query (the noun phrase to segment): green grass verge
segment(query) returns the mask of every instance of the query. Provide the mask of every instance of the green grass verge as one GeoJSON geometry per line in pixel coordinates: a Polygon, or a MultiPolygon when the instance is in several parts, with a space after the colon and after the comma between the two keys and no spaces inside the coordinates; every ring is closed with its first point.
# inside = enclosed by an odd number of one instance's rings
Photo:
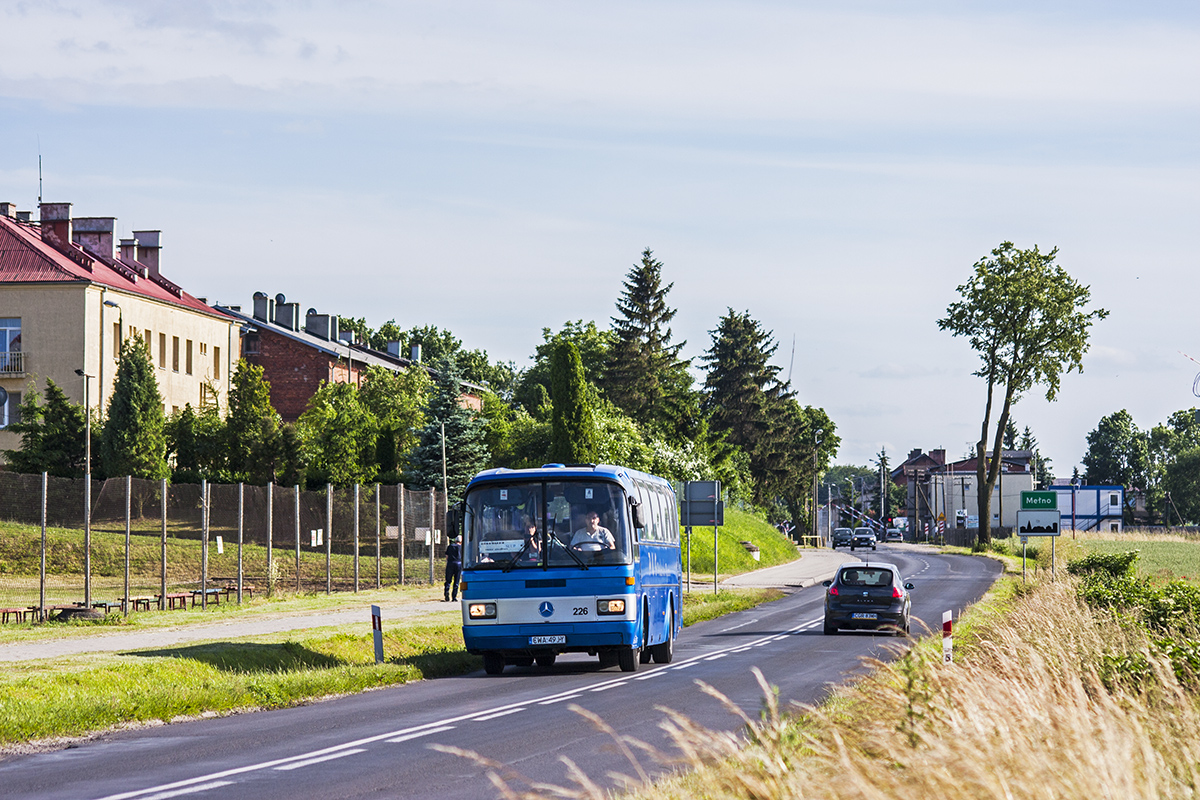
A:
{"type": "MultiPolygon", "coordinates": [[[[767,522],[747,512],[734,508],[725,508],[725,525],[719,528],[717,537],[719,562],[718,567],[722,575],[738,574],[760,568],[789,562],[798,558],[795,544],[767,522]],[[741,541],[749,541],[759,548],[760,560],[756,562],[750,553],[741,545],[741,541]]],[[[709,528],[693,528],[691,539],[691,564],[693,572],[713,574],[713,530],[709,528]]],[[[681,532],[681,540],[685,549],[683,556],[685,570],[687,566],[686,540],[681,532]]]]}
{"type": "Polygon", "coordinates": [[[385,662],[376,666],[369,623],[346,629],[321,629],[238,641],[201,644],[123,654],[97,654],[8,665],[0,678],[0,742],[11,743],[46,737],[79,735],[123,723],[171,720],[181,716],[287,706],[316,698],[472,671],[481,667],[481,660],[464,652],[459,625],[416,622],[390,625],[384,636],[385,662]]]}
{"type": "Polygon", "coordinates": [[[770,602],[783,596],[783,592],[774,588],[725,589],[715,593],[694,588],[693,592],[685,594],[683,604],[683,618],[682,623],[684,627],[700,622],[738,611],[749,609],[766,602],[770,602]]]}

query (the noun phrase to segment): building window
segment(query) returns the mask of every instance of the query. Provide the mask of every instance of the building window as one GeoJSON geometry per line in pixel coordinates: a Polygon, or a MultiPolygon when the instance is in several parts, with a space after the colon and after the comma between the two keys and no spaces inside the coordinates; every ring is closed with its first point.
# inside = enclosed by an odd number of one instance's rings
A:
{"type": "Polygon", "coordinates": [[[213,364],[213,374],[215,379],[220,379],[221,375],[220,347],[214,345],[213,364]]]}
{"type": "Polygon", "coordinates": [[[193,372],[193,340],[186,340],[186,353],[185,370],[186,374],[191,375],[193,372]]]}
{"type": "Polygon", "coordinates": [[[152,334],[149,329],[145,329],[143,333],[144,335],[144,341],[147,357],[150,357],[151,353],[152,338],[152,334]]]}
{"type": "Polygon", "coordinates": [[[172,368],[174,372],[179,372],[180,350],[180,341],[178,336],[173,337],[172,348],[172,368]]]}
{"type": "Polygon", "coordinates": [[[243,342],[243,353],[246,355],[257,355],[261,353],[261,341],[258,334],[249,334],[244,337],[243,342]]]}
{"type": "Polygon", "coordinates": [[[165,369],[166,367],[167,346],[166,341],[166,333],[159,333],[159,367],[165,369]]]}
{"type": "Polygon", "coordinates": [[[1115,493],[1110,494],[1110,507],[1119,507],[1120,504],[1119,495],[1115,493]]]}
{"type": "Polygon", "coordinates": [[[119,322],[113,324],[113,359],[119,359],[120,354],[121,336],[121,327],[119,322]]]}
{"type": "Polygon", "coordinates": [[[199,345],[199,351],[201,356],[207,356],[207,343],[201,342],[199,345]]]}
{"type": "Polygon", "coordinates": [[[21,318],[0,318],[0,374],[6,374],[15,375],[24,373],[24,366],[21,339],[21,318]]]}
{"type": "Polygon", "coordinates": [[[20,422],[20,405],[22,396],[20,392],[9,392],[7,402],[0,409],[0,428],[7,428],[9,425],[20,422]]]}
{"type": "Polygon", "coordinates": [[[1110,524],[1110,532],[1119,532],[1120,527],[1118,523],[1114,522],[1110,524]]]}

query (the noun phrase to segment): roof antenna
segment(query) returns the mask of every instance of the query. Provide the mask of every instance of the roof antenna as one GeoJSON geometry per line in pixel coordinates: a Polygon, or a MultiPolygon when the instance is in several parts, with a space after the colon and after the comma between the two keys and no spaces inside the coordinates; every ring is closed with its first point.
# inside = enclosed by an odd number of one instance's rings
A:
{"type": "Polygon", "coordinates": [[[790,387],[794,362],[796,335],[793,333],[793,341],[791,351],[791,355],[789,363],[789,369],[787,383],[790,387]]]}

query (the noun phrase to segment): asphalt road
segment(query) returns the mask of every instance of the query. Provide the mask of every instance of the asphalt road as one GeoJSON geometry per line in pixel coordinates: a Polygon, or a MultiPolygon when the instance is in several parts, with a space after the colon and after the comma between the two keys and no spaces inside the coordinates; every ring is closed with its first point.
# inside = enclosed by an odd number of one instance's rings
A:
{"type": "MultiPolygon", "coordinates": [[[[508,667],[502,676],[485,676],[483,672],[374,691],[297,708],[248,714],[117,733],[64,750],[7,759],[0,767],[2,794],[9,798],[82,798],[253,797],[260,800],[332,797],[480,798],[498,796],[482,768],[466,758],[430,749],[432,743],[474,751],[538,781],[569,783],[562,758],[570,759],[601,785],[613,783],[607,773],[637,774],[609,737],[569,708],[573,704],[595,713],[622,735],[665,746],[660,706],[674,709],[713,729],[736,730],[741,722],[695,686],[698,679],[718,688],[753,718],[762,706],[762,695],[750,668],[757,666],[786,702],[817,703],[833,684],[850,679],[864,655],[890,659],[896,639],[872,633],[821,634],[823,587],[798,589],[780,601],[684,629],[672,665],[644,665],[634,674],[599,668],[597,660],[570,654],[549,669],[508,667]]],[[[936,632],[944,610],[958,611],[981,596],[1000,573],[1001,566],[991,559],[936,554],[902,545],[880,545],[879,551],[855,554],[866,559],[893,562],[914,585],[913,613],[936,632]]]]}

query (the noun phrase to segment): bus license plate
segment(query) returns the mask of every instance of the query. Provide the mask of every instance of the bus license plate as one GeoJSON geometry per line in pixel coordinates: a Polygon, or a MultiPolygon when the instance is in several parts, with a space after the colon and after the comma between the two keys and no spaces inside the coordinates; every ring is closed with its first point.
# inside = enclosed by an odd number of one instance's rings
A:
{"type": "Polygon", "coordinates": [[[566,644],[566,635],[545,635],[543,636],[530,636],[529,641],[530,645],[545,645],[566,644]]]}
{"type": "Polygon", "coordinates": [[[851,614],[851,619],[869,620],[873,620],[877,619],[877,613],[872,613],[859,612],[851,614]]]}

